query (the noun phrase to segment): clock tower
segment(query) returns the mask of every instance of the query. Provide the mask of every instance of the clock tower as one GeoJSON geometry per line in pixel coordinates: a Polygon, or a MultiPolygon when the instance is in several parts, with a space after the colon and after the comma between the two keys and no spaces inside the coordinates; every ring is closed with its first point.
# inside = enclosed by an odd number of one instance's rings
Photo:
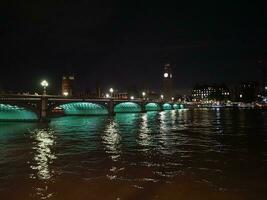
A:
{"type": "Polygon", "coordinates": [[[172,72],[171,65],[169,63],[164,65],[163,78],[163,90],[164,100],[170,101],[171,100],[173,95],[172,82],[173,75],[172,72]]]}

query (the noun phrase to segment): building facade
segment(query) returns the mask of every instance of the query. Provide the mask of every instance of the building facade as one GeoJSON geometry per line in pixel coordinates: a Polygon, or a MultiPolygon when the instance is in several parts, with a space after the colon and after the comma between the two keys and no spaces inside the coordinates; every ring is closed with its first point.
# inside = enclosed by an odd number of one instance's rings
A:
{"type": "Polygon", "coordinates": [[[230,91],[228,87],[224,85],[209,85],[203,84],[205,85],[197,85],[193,88],[192,93],[192,98],[194,101],[211,100],[218,100],[216,101],[224,100],[228,100],[230,97],[230,91]]]}
{"type": "Polygon", "coordinates": [[[172,68],[170,64],[166,64],[164,65],[163,76],[163,95],[165,100],[169,100],[170,101],[172,99],[173,95],[173,77],[172,68]]]}
{"type": "Polygon", "coordinates": [[[71,96],[69,97],[73,96],[74,80],[74,76],[72,75],[64,75],[62,78],[62,84],[61,95],[64,96],[71,96]]]}
{"type": "Polygon", "coordinates": [[[260,94],[260,88],[258,83],[253,81],[245,81],[247,82],[242,82],[239,87],[239,93],[238,98],[239,96],[239,101],[249,103],[255,101],[259,98],[260,94]]]}

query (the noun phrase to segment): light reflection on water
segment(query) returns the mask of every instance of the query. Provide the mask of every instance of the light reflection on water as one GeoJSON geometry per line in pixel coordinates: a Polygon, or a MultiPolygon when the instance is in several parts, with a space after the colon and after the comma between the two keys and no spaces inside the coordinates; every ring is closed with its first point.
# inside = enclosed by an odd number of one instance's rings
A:
{"type": "Polygon", "coordinates": [[[46,199],[50,197],[53,197],[54,193],[55,192],[49,192],[48,187],[47,181],[53,181],[53,176],[54,172],[51,168],[51,166],[56,158],[57,158],[52,149],[55,144],[55,139],[54,131],[50,129],[35,129],[30,132],[30,133],[33,140],[32,145],[33,152],[34,156],[32,162],[29,162],[30,166],[30,167],[33,171],[33,173],[29,175],[30,179],[38,179],[44,183],[45,184],[39,185],[34,189],[34,191],[32,195],[31,193],[32,198],[36,196],[41,198],[42,199],[46,199]]]}
{"type": "Polygon", "coordinates": [[[90,117],[66,117],[53,119],[46,127],[42,125],[26,123],[0,123],[0,148],[1,152],[0,163],[0,191],[7,194],[20,184],[21,190],[20,198],[13,195],[13,199],[40,198],[45,199],[68,199],[68,195],[74,199],[72,187],[84,194],[89,185],[103,190],[95,195],[100,196],[110,190],[116,190],[114,198],[122,198],[125,192],[122,188],[126,187],[126,191],[148,191],[155,190],[156,194],[161,184],[181,184],[179,180],[190,179],[194,183],[208,186],[211,191],[218,191],[229,192],[234,191],[243,192],[248,190],[249,195],[256,193],[260,195],[265,193],[267,162],[267,112],[254,110],[245,111],[213,109],[215,110],[200,109],[202,110],[184,110],[142,113],[138,114],[118,114],[113,117],[104,116],[90,117]]]}
{"type": "Polygon", "coordinates": [[[119,158],[120,154],[120,145],[121,137],[117,126],[119,125],[112,120],[107,124],[107,127],[102,137],[104,146],[105,146],[106,152],[108,154],[109,154],[112,160],[115,161],[119,158]]]}
{"type": "Polygon", "coordinates": [[[49,165],[53,163],[53,162],[56,158],[55,154],[52,152],[51,148],[55,143],[55,139],[54,132],[53,130],[41,129],[36,129],[31,132],[33,139],[34,137],[33,147],[34,153],[34,163],[32,163],[31,167],[32,169],[37,171],[37,177],[33,174],[30,178],[38,178],[42,180],[47,180],[52,178],[52,173],[53,173],[50,168],[49,170],[49,165]]]}
{"type": "Polygon", "coordinates": [[[139,136],[137,140],[138,144],[141,146],[142,146],[143,151],[147,152],[148,150],[149,152],[149,148],[145,148],[151,146],[152,141],[150,140],[152,139],[151,134],[150,136],[151,130],[149,128],[148,122],[149,123],[148,115],[151,115],[151,112],[147,113],[149,114],[143,114],[141,117],[142,121],[141,122],[139,134],[139,136]]]}

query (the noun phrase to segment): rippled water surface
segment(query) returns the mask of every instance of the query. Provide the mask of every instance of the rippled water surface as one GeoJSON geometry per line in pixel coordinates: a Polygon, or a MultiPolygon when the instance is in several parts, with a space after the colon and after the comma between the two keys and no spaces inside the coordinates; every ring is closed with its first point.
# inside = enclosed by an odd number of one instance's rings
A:
{"type": "Polygon", "coordinates": [[[139,114],[118,114],[112,117],[108,116],[90,117],[69,117],[55,118],[48,124],[0,122],[0,199],[22,200],[27,199],[73,199],[199,199],[266,199],[267,193],[267,112],[259,110],[180,110],[178,111],[150,112],[139,114]]]}

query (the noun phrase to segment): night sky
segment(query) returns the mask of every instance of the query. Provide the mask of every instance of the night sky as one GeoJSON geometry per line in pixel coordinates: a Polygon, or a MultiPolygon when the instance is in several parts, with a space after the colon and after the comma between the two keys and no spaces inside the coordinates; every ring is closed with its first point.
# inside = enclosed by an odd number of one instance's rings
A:
{"type": "Polygon", "coordinates": [[[2,52],[0,62],[1,69],[0,78],[0,87],[9,90],[33,90],[39,87],[40,80],[44,78],[49,80],[52,90],[58,90],[62,75],[67,72],[74,73],[78,84],[81,89],[94,88],[97,82],[104,87],[112,86],[119,88],[133,86],[160,89],[162,74],[162,65],[169,60],[173,65],[175,88],[181,92],[188,91],[196,83],[219,83],[224,82],[230,85],[235,84],[242,80],[255,80],[259,79],[258,60],[266,60],[267,28],[267,12],[266,7],[255,1],[220,1],[210,1],[206,3],[202,1],[188,1],[184,4],[179,1],[139,1],[135,0],[113,1],[90,1],[82,0],[76,1],[58,0],[48,1],[1,1],[0,38],[2,52]]]}

